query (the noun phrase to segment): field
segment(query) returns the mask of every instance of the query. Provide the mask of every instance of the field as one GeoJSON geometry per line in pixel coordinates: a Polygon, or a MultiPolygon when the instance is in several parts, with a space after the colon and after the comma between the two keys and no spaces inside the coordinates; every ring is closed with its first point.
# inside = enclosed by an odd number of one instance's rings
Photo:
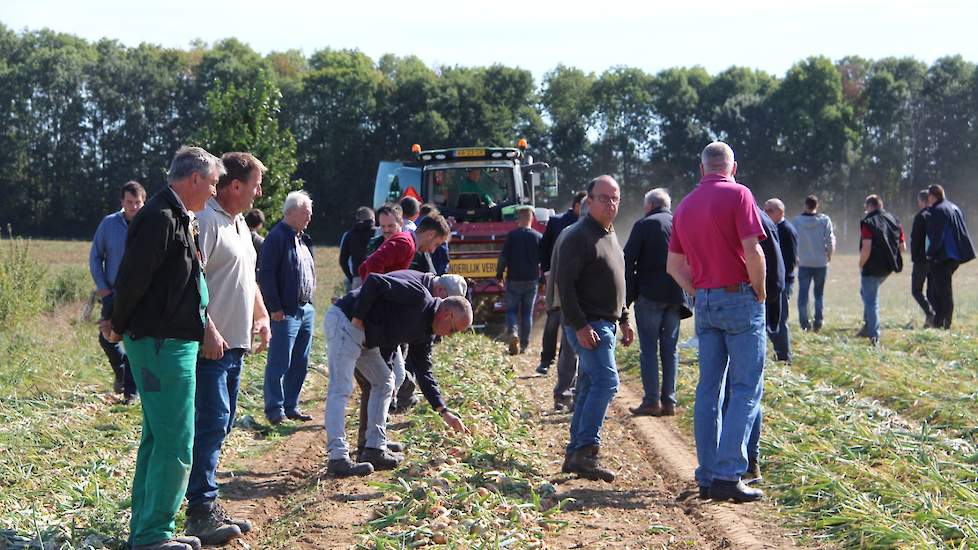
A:
{"type": "MultiPolygon", "coordinates": [[[[454,548],[685,547],[737,547],[709,519],[711,505],[677,501],[676,495],[691,485],[657,467],[656,451],[641,441],[619,402],[606,423],[606,439],[615,444],[607,458],[621,477],[612,487],[574,480],[558,473],[568,417],[549,414],[549,378],[531,377],[534,355],[505,358],[502,346],[480,335],[461,335],[438,347],[436,372],[450,402],[474,429],[471,437],[452,436],[426,405],[392,421],[392,431],[412,448],[400,470],[364,480],[337,480],[325,475],[321,423],[268,425],[261,415],[262,356],[248,358],[237,428],[226,445],[221,474],[229,509],[253,516],[260,528],[246,540],[253,548],[394,548],[444,544],[454,548]]],[[[882,348],[874,350],[854,335],[862,320],[854,255],[835,260],[827,281],[826,327],[820,334],[800,333],[792,303],[794,365],[768,364],[761,463],[769,504],[739,508],[768,525],[762,534],[775,546],[788,539],[803,547],[978,547],[978,492],[975,418],[978,411],[978,267],[969,263],[956,275],[956,324],[951,332],[918,329],[923,320],[909,294],[909,273],[892,276],[882,287],[882,348]]],[[[87,243],[4,241],[0,247],[0,354],[0,548],[124,548],[128,517],[128,492],[140,422],[139,406],[124,406],[111,392],[111,373],[95,340],[95,325],[81,314],[91,286],[86,274],[87,243]]],[[[679,430],[691,441],[692,394],[696,379],[695,351],[682,351],[679,430]]],[[[323,339],[317,338],[303,405],[321,420],[325,380],[323,339]]],[[[317,250],[319,320],[339,279],[335,249],[317,250]]],[[[618,352],[625,384],[639,394],[637,347],[618,352]]],[[[671,425],[671,418],[648,420],[671,425]]]]}

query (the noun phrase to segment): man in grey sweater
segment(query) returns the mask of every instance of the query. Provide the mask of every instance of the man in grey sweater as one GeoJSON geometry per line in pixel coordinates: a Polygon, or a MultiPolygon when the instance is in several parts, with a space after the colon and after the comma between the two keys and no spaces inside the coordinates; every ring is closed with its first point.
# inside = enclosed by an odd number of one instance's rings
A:
{"type": "Polygon", "coordinates": [[[588,215],[565,231],[555,252],[556,290],[559,296],[564,332],[580,358],[576,402],[570,428],[570,441],[567,447],[563,471],[594,480],[614,481],[615,474],[599,462],[600,433],[609,404],[617,391],[619,380],[614,354],[617,333],[620,327],[623,345],[628,346],[635,339],[625,304],[625,271],[624,256],[613,226],[621,198],[619,185],[611,176],[600,176],[590,182],[587,189],[588,215]]]}
{"type": "Polygon", "coordinates": [[[824,288],[828,267],[835,249],[836,241],[831,220],[827,215],[818,213],[819,202],[817,196],[811,195],[805,199],[805,211],[794,219],[794,225],[798,234],[798,278],[799,288],[798,299],[799,321],[802,330],[812,330],[818,333],[823,323],[823,304],[824,288]],[[808,311],[809,288],[814,280],[814,322],[810,326],[808,311]]]}

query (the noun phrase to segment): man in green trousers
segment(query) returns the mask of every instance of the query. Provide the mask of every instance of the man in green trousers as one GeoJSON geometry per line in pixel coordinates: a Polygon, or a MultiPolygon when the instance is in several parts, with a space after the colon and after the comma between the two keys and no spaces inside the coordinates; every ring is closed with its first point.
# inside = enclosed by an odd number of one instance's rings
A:
{"type": "Polygon", "coordinates": [[[101,329],[109,341],[124,340],[136,386],[142,398],[143,425],[132,490],[132,512],[129,542],[133,550],[198,550],[201,542],[195,537],[174,538],[175,515],[185,494],[191,469],[194,427],[197,355],[201,343],[220,337],[207,321],[208,294],[200,259],[197,224],[193,211],[203,210],[207,200],[216,193],[216,183],[225,170],[221,160],[199,147],[181,147],[174,156],[168,175],[168,186],[149,199],[130,225],[125,252],[116,282],[116,298],[110,320],[103,322],[101,329]]]}

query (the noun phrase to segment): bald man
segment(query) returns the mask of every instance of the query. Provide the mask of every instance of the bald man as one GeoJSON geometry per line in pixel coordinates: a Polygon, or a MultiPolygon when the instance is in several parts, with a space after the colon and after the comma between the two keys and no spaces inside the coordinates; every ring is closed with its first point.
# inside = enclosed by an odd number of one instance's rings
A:
{"type": "Polygon", "coordinates": [[[745,486],[741,478],[748,468],[747,444],[751,429],[760,411],[766,346],[765,335],[766,264],[759,241],[765,238],[760,211],[750,190],[733,179],[737,168],[732,149],[724,142],[712,142],[701,153],[701,179],[697,187],[683,199],[675,212],[667,262],[667,271],[686,292],[695,295],[695,323],[699,346],[700,376],[696,391],[694,414],[694,431],[699,465],[695,474],[701,497],[742,502],[757,500],[763,497],[762,491],[745,486]],[[720,413],[720,389],[726,372],[731,392],[725,415],[720,413]]]}

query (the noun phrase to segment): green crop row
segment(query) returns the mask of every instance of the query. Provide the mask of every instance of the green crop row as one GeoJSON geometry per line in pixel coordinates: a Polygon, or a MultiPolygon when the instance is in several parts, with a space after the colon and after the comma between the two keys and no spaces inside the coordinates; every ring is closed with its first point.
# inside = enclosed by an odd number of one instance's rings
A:
{"type": "Polygon", "coordinates": [[[502,353],[485,354],[486,338],[464,333],[448,340],[437,348],[438,379],[450,398],[450,408],[458,411],[472,433],[459,435],[452,432],[427,405],[418,406],[409,416],[410,426],[402,435],[409,448],[406,461],[395,471],[392,482],[377,485],[386,492],[384,502],[375,508],[373,519],[367,523],[359,545],[364,548],[406,548],[435,544],[458,548],[541,548],[548,535],[565,525],[559,518],[561,503],[555,499],[556,489],[543,475],[543,460],[527,429],[526,419],[533,413],[517,384],[515,370],[502,353]]]}

